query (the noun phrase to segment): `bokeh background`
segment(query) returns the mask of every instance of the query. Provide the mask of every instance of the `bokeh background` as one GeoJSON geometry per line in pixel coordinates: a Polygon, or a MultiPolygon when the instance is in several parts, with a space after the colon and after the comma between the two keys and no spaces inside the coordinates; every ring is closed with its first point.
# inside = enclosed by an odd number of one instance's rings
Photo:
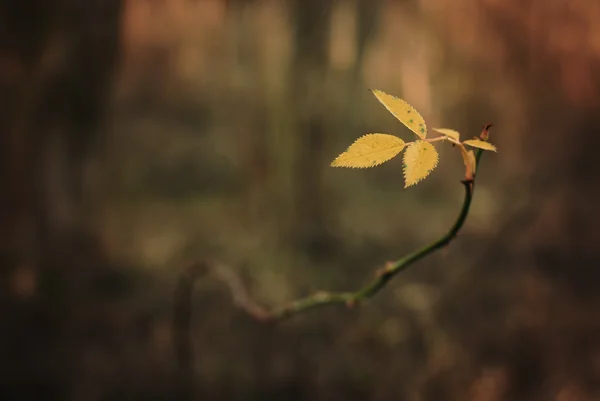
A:
{"type": "Polygon", "coordinates": [[[600,83],[600,2],[593,0],[556,1],[539,0],[2,0],[0,7],[0,265],[0,397],[4,400],[448,400],[600,400],[599,199],[600,83]],[[360,287],[381,265],[441,236],[451,224],[462,202],[462,162],[456,150],[440,144],[441,164],[425,182],[404,191],[400,158],[370,170],[331,169],[328,163],[364,132],[387,132],[409,140],[412,135],[380,105],[367,88],[378,88],[408,100],[432,126],[452,127],[467,137],[477,135],[485,123],[493,122],[492,137],[500,152],[484,154],[471,214],[460,236],[449,248],[412,266],[363,307],[349,311],[342,307],[313,311],[276,325],[258,324],[233,305],[227,287],[209,273],[198,278],[193,297],[193,372],[183,371],[176,357],[172,322],[175,281],[189,261],[209,257],[231,267],[261,305],[276,306],[319,289],[350,290],[360,287]]]}

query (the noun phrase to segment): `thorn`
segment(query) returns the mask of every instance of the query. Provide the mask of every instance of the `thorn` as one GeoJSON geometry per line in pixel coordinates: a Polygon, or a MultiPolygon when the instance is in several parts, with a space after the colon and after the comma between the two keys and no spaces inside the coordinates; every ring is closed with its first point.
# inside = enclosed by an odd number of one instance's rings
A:
{"type": "Polygon", "coordinates": [[[346,301],[346,306],[348,309],[352,309],[356,307],[358,303],[356,299],[350,299],[346,301]]]}

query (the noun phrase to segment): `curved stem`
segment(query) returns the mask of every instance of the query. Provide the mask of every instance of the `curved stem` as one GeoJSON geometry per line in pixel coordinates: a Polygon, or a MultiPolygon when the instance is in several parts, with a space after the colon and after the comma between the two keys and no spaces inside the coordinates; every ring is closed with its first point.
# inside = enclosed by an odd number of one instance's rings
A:
{"type": "MultiPolygon", "coordinates": [[[[388,264],[377,272],[372,280],[363,287],[354,292],[344,292],[334,293],[321,291],[307,297],[299,299],[281,307],[269,310],[262,307],[252,300],[247,294],[239,278],[229,269],[219,266],[214,269],[216,276],[228,285],[233,295],[234,303],[255,319],[264,322],[281,320],[311,309],[331,305],[342,304],[351,307],[375,295],[395,276],[416,262],[449,244],[458,234],[465,222],[469,212],[474,190],[474,180],[466,179],[462,181],[465,192],[462,206],[454,223],[446,234],[430,244],[388,264]]],[[[483,151],[479,148],[476,152],[476,162],[478,165],[483,151]]]]}
{"type": "MultiPolygon", "coordinates": [[[[348,306],[352,306],[375,295],[396,275],[424,257],[447,245],[456,237],[467,218],[472,200],[474,185],[474,181],[463,180],[462,183],[465,189],[463,204],[456,220],[448,232],[439,239],[424,247],[413,252],[408,255],[388,264],[381,270],[375,274],[375,278],[364,287],[355,292],[330,293],[326,292],[320,292],[313,295],[293,302],[287,305],[273,310],[265,316],[270,320],[279,320],[316,307],[343,303],[348,306]]],[[[476,155],[478,161],[483,151],[479,150],[476,155]]]]}
{"type": "MultiPolygon", "coordinates": [[[[467,167],[466,179],[462,181],[465,192],[462,206],[454,223],[446,234],[429,244],[395,261],[387,263],[385,267],[376,272],[375,277],[363,287],[354,292],[331,293],[322,291],[280,307],[269,310],[262,307],[255,302],[248,296],[240,279],[230,270],[223,266],[213,267],[214,274],[222,281],[228,285],[233,295],[233,300],[235,304],[257,320],[262,321],[271,321],[280,320],[314,308],[330,305],[345,304],[350,307],[375,295],[395,276],[423,258],[449,244],[458,234],[465,222],[469,212],[474,190],[474,182],[467,167]]],[[[207,262],[203,264],[193,264],[186,270],[182,274],[176,294],[174,324],[179,343],[188,345],[180,346],[178,350],[179,358],[183,365],[191,364],[186,355],[190,353],[190,345],[191,296],[193,283],[202,267],[210,267],[207,262]]],[[[480,135],[481,140],[488,141],[490,124],[486,124],[480,135]]],[[[475,153],[476,166],[478,168],[483,151],[479,148],[475,153]]]]}
{"type": "MultiPolygon", "coordinates": [[[[344,292],[338,293],[320,292],[290,303],[282,307],[269,310],[262,307],[248,296],[241,280],[233,271],[222,266],[213,266],[207,261],[192,263],[180,274],[175,292],[173,321],[174,343],[181,384],[181,399],[193,399],[194,388],[193,383],[194,370],[191,326],[192,320],[192,302],[193,284],[209,268],[222,281],[229,286],[235,304],[256,320],[264,322],[271,322],[281,320],[311,309],[329,305],[344,304],[350,307],[377,294],[396,275],[423,258],[450,243],[458,234],[465,222],[469,212],[474,190],[474,179],[470,178],[467,167],[466,178],[462,181],[465,191],[463,203],[459,213],[454,223],[446,234],[430,244],[388,264],[375,274],[374,279],[355,292],[344,292]]],[[[487,124],[480,135],[480,139],[486,141],[491,124],[487,124]]],[[[482,150],[478,148],[475,154],[476,167],[479,166],[482,150]]]]}

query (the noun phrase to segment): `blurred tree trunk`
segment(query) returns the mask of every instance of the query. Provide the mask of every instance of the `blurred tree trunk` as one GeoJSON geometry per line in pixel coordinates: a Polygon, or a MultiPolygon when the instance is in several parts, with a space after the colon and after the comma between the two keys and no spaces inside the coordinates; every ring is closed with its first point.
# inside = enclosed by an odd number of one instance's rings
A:
{"type": "Polygon", "coordinates": [[[296,234],[297,243],[313,258],[324,257],[331,253],[333,244],[330,226],[332,215],[328,206],[329,201],[324,186],[323,174],[328,162],[327,147],[329,143],[327,121],[327,98],[330,96],[325,87],[329,63],[328,56],[330,25],[333,6],[333,0],[292,0],[290,4],[294,27],[294,44],[291,77],[291,104],[295,110],[294,118],[297,131],[294,162],[292,171],[293,207],[292,229],[296,234]]]}
{"type": "Polygon", "coordinates": [[[0,230],[1,247],[10,254],[34,255],[53,242],[83,228],[82,218],[83,174],[86,158],[93,145],[100,120],[110,94],[110,84],[117,55],[121,2],[116,0],[80,3],[76,1],[57,1],[51,2],[30,0],[5,4],[1,11],[2,25],[2,85],[5,89],[2,125],[2,162],[1,169],[4,185],[1,202],[4,223],[0,230]]]}
{"type": "Polygon", "coordinates": [[[0,123],[2,127],[0,153],[2,188],[0,195],[0,211],[3,223],[0,227],[0,245],[4,258],[3,267],[17,258],[17,254],[24,254],[28,247],[33,217],[32,204],[34,200],[32,184],[34,175],[32,171],[33,158],[31,142],[33,134],[27,131],[41,81],[45,78],[42,66],[49,57],[43,57],[46,38],[50,29],[51,19],[46,17],[50,14],[50,7],[42,1],[24,1],[11,3],[3,2],[0,12],[1,68],[2,102],[0,123]]]}
{"type": "Polygon", "coordinates": [[[251,218],[261,221],[268,215],[272,213],[272,208],[267,206],[270,202],[269,183],[273,166],[269,156],[268,129],[264,82],[256,78],[261,77],[259,49],[257,45],[257,39],[252,24],[252,16],[253,7],[257,7],[257,2],[253,0],[228,0],[227,5],[227,10],[231,22],[232,42],[234,60],[231,73],[233,85],[232,101],[231,110],[237,110],[234,131],[239,136],[238,145],[238,153],[244,176],[245,192],[244,212],[240,217],[247,217],[249,209],[251,218]]]}
{"type": "Polygon", "coordinates": [[[3,282],[1,306],[3,310],[2,346],[0,358],[3,372],[12,372],[3,378],[3,390],[20,392],[23,398],[64,399],[66,389],[63,385],[71,372],[68,364],[69,352],[61,351],[62,334],[69,323],[69,307],[74,304],[68,289],[78,288],[73,284],[81,272],[102,261],[102,251],[87,232],[83,216],[83,188],[85,161],[92,147],[110,93],[112,74],[117,59],[122,5],[120,0],[93,0],[84,2],[72,0],[21,0],[1,2],[0,9],[0,83],[3,89],[0,125],[0,175],[2,179],[0,241],[3,282]]]}
{"type": "Polygon", "coordinates": [[[364,61],[367,50],[376,37],[378,31],[378,27],[381,17],[381,11],[384,5],[384,0],[356,0],[356,6],[357,26],[355,38],[355,46],[356,58],[353,67],[351,76],[353,87],[361,86],[364,61]]]}
{"type": "Polygon", "coordinates": [[[354,41],[355,55],[355,59],[350,72],[348,75],[348,80],[345,110],[343,116],[342,126],[343,132],[350,132],[360,126],[363,120],[361,104],[361,99],[366,90],[363,78],[364,62],[367,51],[369,47],[376,37],[382,9],[384,4],[384,0],[356,0],[355,4],[356,10],[356,29],[354,41]]]}

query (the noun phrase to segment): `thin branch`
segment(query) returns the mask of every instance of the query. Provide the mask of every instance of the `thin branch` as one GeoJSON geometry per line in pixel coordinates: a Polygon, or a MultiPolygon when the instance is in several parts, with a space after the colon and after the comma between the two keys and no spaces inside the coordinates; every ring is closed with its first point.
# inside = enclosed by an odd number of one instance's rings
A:
{"type": "Polygon", "coordinates": [[[328,305],[341,304],[352,307],[378,293],[393,277],[424,257],[447,245],[455,238],[465,222],[471,204],[474,186],[474,181],[461,181],[465,189],[465,194],[463,204],[459,214],[453,226],[446,234],[436,241],[396,261],[387,263],[385,267],[376,272],[374,277],[367,285],[355,292],[330,293],[322,291],[270,311],[262,311],[260,320],[281,320],[305,311],[328,305]]]}
{"type": "MultiPolygon", "coordinates": [[[[413,264],[436,251],[448,245],[458,234],[465,222],[469,212],[474,190],[474,180],[470,179],[467,171],[467,178],[461,182],[465,190],[463,203],[456,220],[447,233],[437,240],[395,261],[387,263],[385,267],[376,272],[374,278],[362,288],[355,292],[344,292],[334,293],[322,291],[280,307],[268,310],[257,304],[248,294],[240,278],[233,270],[222,265],[215,265],[211,266],[206,263],[202,266],[208,267],[218,279],[227,285],[232,294],[235,305],[257,320],[264,322],[281,320],[311,309],[331,305],[344,304],[348,307],[352,307],[374,296],[395,276],[413,264]]],[[[188,325],[191,317],[191,285],[197,275],[185,271],[178,290],[178,301],[188,305],[177,308],[184,314],[188,314],[187,319],[180,319],[179,324],[184,323],[188,325]]],[[[487,123],[480,135],[480,140],[488,140],[488,130],[492,125],[487,123]]],[[[477,148],[475,155],[476,159],[476,165],[479,166],[482,150],[477,148]]],[[[185,361],[186,356],[183,355],[188,347],[184,347],[179,350],[180,357],[185,361]]],[[[189,268],[197,273],[197,266],[193,265],[189,268]]],[[[187,334],[182,340],[190,341],[187,334]]]]}
{"type": "MultiPolygon", "coordinates": [[[[204,275],[209,271],[217,278],[228,286],[233,298],[234,304],[256,320],[262,322],[275,322],[318,307],[341,304],[351,307],[377,294],[392,278],[426,256],[448,245],[458,234],[467,218],[472,200],[474,188],[474,177],[470,175],[467,166],[466,177],[462,182],[465,192],[463,203],[457,218],[448,232],[436,241],[406,256],[388,264],[376,273],[374,278],[367,285],[355,292],[330,293],[322,291],[280,307],[269,310],[262,307],[250,297],[240,277],[231,269],[223,265],[212,264],[206,261],[192,263],[180,273],[175,292],[173,323],[174,344],[181,383],[180,399],[194,399],[194,357],[191,325],[192,319],[192,297],[194,284],[198,277],[204,275]]],[[[487,141],[491,124],[487,124],[479,136],[481,140],[487,141]]],[[[482,150],[478,148],[475,154],[476,167],[479,166],[482,150]]]]}
{"type": "Polygon", "coordinates": [[[230,293],[232,294],[233,302],[236,306],[244,311],[257,320],[262,321],[267,321],[271,319],[271,313],[254,301],[248,293],[240,277],[234,271],[234,270],[222,264],[213,267],[213,271],[216,277],[229,287],[230,293]]]}

